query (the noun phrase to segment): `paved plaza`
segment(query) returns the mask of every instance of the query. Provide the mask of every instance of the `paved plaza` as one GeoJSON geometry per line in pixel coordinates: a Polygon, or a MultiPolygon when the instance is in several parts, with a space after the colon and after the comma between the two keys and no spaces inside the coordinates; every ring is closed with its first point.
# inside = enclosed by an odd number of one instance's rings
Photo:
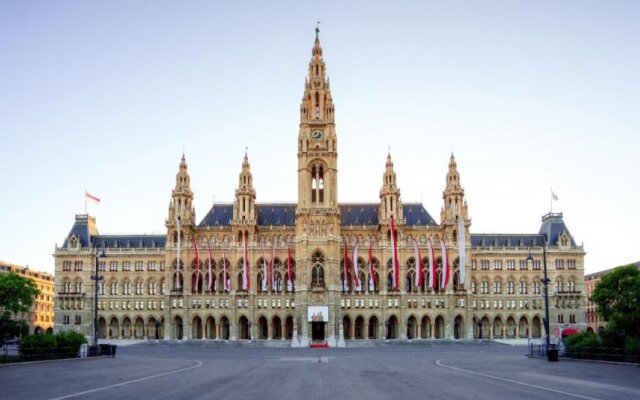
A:
{"type": "Polygon", "coordinates": [[[119,347],[117,357],[37,363],[0,367],[0,385],[3,399],[144,399],[302,399],[520,399],[621,399],[640,398],[640,366],[563,360],[553,364],[541,358],[531,359],[525,356],[526,347],[493,343],[459,344],[455,343],[401,344],[366,348],[308,349],[209,346],[204,342],[178,344],[139,345],[119,347]]]}

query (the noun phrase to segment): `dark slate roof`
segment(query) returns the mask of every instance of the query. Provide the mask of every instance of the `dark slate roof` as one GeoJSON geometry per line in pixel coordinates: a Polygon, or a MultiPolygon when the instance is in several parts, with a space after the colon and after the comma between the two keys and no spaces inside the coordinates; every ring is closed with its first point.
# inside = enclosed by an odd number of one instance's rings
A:
{"type": "Polygon", "coordinates": [[[548,239],[548,243],[551,245],[557,245],[559,236],[565,232],[569,237],[571,242],[571,246],[576,246],[574,239],[563,221],[562,213],[550,213],[542,217],[542,225],[539,232],[540,234],[544,234],[548,239]]]}
{"type": "Polygon", "coordinates": [[[539,246],[543,244],[543,235],[537,234],[471,234],[471,243],[473,247],[520,247],[539,246]]]}
{"type": "Polygon", "coordinates": [[[233,204],[215,204],[199,224],[200,227],[205,226],[229,226],[233,216],[233,204]]]}
{"type": "MultiPolygon", "coordinates": [[[[296,204],[256,204],[257,218],[258,225],[265,226],[295,226],[295,214],[296,204]]],[[[341,216],[341,225],[378,225],[378,203],[368,203],[366,204],[343,204],[339,205],[341,216]]],[[[216,204],[210,210],[200,223],[199,226],[229,226],[233,215],[233,204],[216,204]]],[[[408,226],[423,226],[436,224],[434,220],[421,204],[403,204],[403,212],[408,226]]]]}
{"type": "Polygon", "coordinates": [[[256,205],[257,217],[257,224],[263,226],[295,226],[295,214],[296,204],[262,204],[260,205],[256,205]]]}
{"type": "Polygon", "coordinates": [[[67,247],[69,238],[73,235],[77,235],[79,238],[81,247],[86,247],[90,246],[90,238],[88,222],[87,218],[80,215],[76,216],[76,220],[69,233],[65,238],[63,245],[63,247],[67,247]]]}
{"type": "Polygon", "coordinates": [[[65,240],[62,247],[67,247],[70,236],[75,234],[79,237],[81,247],[86,247],[93,246],[109,248],[121,247],[142,248],[165,248],[166,235],[97,235],[91,236],[89,226],[89,217],[85,215],[77,215],[76,220],[65,240]]]}
{"type": "Polygon", "coordinates": [[[92,238],[94,245],[100,248],[125,248],[129,247],[134,248],[164,248],[166,241],[166,235],[99,235],[92,238]]]}

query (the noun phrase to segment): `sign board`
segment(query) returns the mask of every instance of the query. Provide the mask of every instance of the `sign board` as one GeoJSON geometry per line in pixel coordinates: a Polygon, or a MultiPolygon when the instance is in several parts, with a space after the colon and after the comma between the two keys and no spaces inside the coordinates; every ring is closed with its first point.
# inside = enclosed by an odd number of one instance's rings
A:
{"type": "Polygon", "coordinates": [[[329,322],[329,311],[327,306],[308,306],[308,322],[329,322]]]}

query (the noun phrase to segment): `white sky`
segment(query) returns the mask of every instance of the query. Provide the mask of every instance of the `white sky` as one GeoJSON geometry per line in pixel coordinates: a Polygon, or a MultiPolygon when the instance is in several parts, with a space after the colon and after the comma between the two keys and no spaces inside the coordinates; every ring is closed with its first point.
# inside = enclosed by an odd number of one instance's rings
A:
{"type": "Polygon", "coordinates": [[[54,245],[62,243],[74,221],[74,214],[84,212],[84,189],[103,199],[99,206],[91,208],[101,233],[165,233],[164,222],[182,151],[186,153],[199,221],[214,202],[232,202],[244,151],[247,145],[258,201],[297,201],[296,150],[300,102],[317,19],[334,98],[339,146],[339,201],[378,201],[387,150],[390,146],[404,203],[421,201],[438,222],[450,152],[455,152],[472,219],[472,233],[535,233],[550,205],[550,187],[560,197],[553,210],[561,212],[577,243],[585,242],[587,273],[636,261],[639,182],[640,73],[640,2],[539,1],[371,2],[130,2],[23,2],[0,2],[0,148],[3,166],[0,175],[0,260],[52,272],[54,245]]]}

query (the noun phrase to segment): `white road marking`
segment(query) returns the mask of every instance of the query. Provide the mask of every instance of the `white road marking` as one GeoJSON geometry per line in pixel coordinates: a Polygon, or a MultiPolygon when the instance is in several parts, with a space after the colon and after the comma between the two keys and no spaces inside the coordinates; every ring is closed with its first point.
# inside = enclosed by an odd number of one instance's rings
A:
{"type": "Polygon", "coordinates": [[[436,360],[435,364],[441,367],[449,369],[467,373],[485,377],[506,382],[523,386],[542,390],[565,395],[578,398],[589,400],[602,400],[600,399],[586,396],[578,394],[549,388],[541,386],[504,378],[482,373],[464,369],[456,367],[449,366],[442,364],[442,360],[436,360]]]}
{"type": "Polygon", "coordinates": [[[169,375],[175,374],[197,368],[203,365],[203,362],[195,360],[196,365],[176,370],[163,373],[140,378],[135,379],[111,385],[96,388],[63,396],[50,399],[51,400],[59,400],[71,398],[87,394],[118,387],[130,384],[152,379],[169,375]]]}

